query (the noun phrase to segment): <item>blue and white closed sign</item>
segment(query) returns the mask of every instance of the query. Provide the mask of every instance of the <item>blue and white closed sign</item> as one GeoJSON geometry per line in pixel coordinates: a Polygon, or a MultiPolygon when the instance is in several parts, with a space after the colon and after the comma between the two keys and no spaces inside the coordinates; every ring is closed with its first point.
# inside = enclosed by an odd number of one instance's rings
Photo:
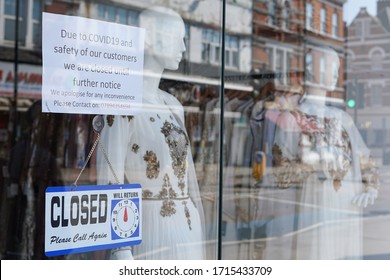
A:
{"type": "Polygon", "coordinates": [[[141,213],[142,192],[140,184],[125,184],[127,185],[85,186],[48,187],[46,190],[45,213],[45,254],[48,256],[55,256],[128,246],[139,244],[142,240],[141,213]]]}

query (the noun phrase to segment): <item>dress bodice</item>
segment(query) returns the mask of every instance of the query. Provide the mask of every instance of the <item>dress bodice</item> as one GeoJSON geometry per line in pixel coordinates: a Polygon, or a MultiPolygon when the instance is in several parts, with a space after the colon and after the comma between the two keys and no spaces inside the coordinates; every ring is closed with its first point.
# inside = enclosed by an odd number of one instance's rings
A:
{"type": "Polygon", "coordinates": [[[317,114],[306,106],[299,107],[295,110],[282,113],[278,119],[277,124],[278,129],[273,147],[273,157],[274,165],[279,168],[279,172],[275,172],[279,187],[287,187],[293,183],[299,184],[309,176],[314,175],[321,181],[326,180],[332,180],[334,188],[337,190],[341,187],[341,182],[352,167],[352,146],[350,136],[347,130],[343,125],[341,116],[337,116],[337,111],[327,110],[325,114],[317,114]],[[293,178],[288,175],[289,173],[293,178]]]}

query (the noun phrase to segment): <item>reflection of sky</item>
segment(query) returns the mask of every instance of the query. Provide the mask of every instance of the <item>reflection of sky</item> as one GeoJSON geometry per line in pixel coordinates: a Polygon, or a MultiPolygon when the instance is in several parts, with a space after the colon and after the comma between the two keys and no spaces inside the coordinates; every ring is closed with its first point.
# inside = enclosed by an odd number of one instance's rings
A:
{"type": "Polygon", "coordinates": [[[348,26],[354,18],[355,18],[359,11],[361,7],[366,7],[368,11],[372,16],[376,16],[376,4],[377,0],[349,0],[344,4],[343,11],[343,17],[344,19],[347,23],[348,26]]]}

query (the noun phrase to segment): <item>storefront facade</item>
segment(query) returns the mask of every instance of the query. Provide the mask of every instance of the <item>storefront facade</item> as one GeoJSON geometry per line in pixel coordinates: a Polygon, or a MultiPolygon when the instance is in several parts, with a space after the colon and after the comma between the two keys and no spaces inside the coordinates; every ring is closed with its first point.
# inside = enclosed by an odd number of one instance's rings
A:
{"type": "Polygon", "coordinates": [[[0,10],[0,187],[0,259],[270,259],[389,259],[390,193],[387,189],[389,154],[389,61],[390,21],[386,12],[390,7],[390,1],[373,0],[352,15],[345,8],[351,0],[171,0],[114,0],[110,1],[90,0],[2,0],[0,10]]]}

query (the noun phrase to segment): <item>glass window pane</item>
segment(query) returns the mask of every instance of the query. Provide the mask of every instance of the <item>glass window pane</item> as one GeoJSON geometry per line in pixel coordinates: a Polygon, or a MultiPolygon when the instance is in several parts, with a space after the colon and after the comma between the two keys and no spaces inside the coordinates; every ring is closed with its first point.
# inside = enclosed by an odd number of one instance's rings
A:
{"type": "Polygon", "coordinates": [[[6,15],[14,15],[15,17],[16,5],[16,1],[12,0],[5,0],[4,5],[4,11],[6,15]]]}
{"type": "Polygon", "coordinates": [[[127,24],[128,19],[127,12],[125,9],[119,9],[117,10],[118,16],[118,23],[125,24],[127,24]]]}
{"type": "Polygon", "coordinates": [[[105,19],[106,15],[106,9],[105,5],[99,4],[97,6],[97,14],[99,19],[105,19]]]}
{"type": "Polygon", "coordinates": [[[116,20],[116,8],[111,6],[106,6],[106,12],[107,20],[110,21],[115,22],[116,20]]]}
{"type": "MultiPolygon", "coordinates": [[[[60,1],[20,0],[20,19],[15,18],[16,1],[1,1],[0,103],[0,221],[8,221],[0,226],[0,259],[167,259],[296,260],[390,259],[389,212],[388,170],[390,166],[390,41],[390,1],[361,1],[358,7],[354,0],[332,1],[316,0],[298,1],[252,0],[202,1],[133,0],[121,1],[60,1]],[[77,177],[78,186],[98,186],[103,193],[117,183],[142,184],[142,193],[134,200],[119,192],[102,205],[99,214],[107,213],[107,235],[112,242],[137,233],[127,228],[129,221],[142,223],[142,243],[130,247],[112,248],[51,257],[45,255],[45,220],[46,187],[73,186],[77,177]],[[43,59],[53,48],[42,45],[42,11],[73,17],[63,28],[78,33],[93,33],[101,43],[68,39],[65,45],[59,37],[44,36],[56,50],[55,59],[43,59]],[[47,73],[60,73],[50,89],[59,87],[60,93],[53,101],[64,110],[58,113],[46,112],[50,104],[41,101],[47,92],[47,73]],[[108,113],[95,109],[70,114],[70,107],[90,105],[116,107],[108,113]],[[145,42],[126,36],[119,29],[134,30],[139,27],[145,28],[145,42]],[[97,29],[84,28],[76,23],[79,18],[100,20],[97,29]],[[19,24],[18,56],[14,57],[15,19],[19,24]],[[130,105],[138,93],[141,100],[125,114],[120,107],[130,105]],[[96,57],[68,52],[88,48],[96,57]],[[62,59],[70,65],[61,64],[55,69],[49,68],[62,59]],[[103,131],[95,132],[96,124],[104,122],[103,131]],[[134,208],[138,199],[142,199],[142,209],[134,208]],[[135,77],[142,77],[142,85],[132,82],[135,77]],[[134,68],[140,62],[144,68],[141,72],[134,68]]],[[[87,212],[77,213],[77,198],[73,198],[71,214],[65,211],[64,222],[75,223],[87,212]]],[[[79,225],[71,225],[75,233],[79,225]]]]}
{"type": "Polygon", "coordinates": [[[5,30],[4,39],[7,40],[14,41],[15,39],[15,20],[6,19],[5,21],[5,25],[4,32],[5,30]]]}
{"type": "Polygon", "coordinates": [[[41,1],[39,0],[34,0],[33,5],[33,19],[38,20],[40,20],[41,16],[42,9],[41,6],[41,1]]]}

